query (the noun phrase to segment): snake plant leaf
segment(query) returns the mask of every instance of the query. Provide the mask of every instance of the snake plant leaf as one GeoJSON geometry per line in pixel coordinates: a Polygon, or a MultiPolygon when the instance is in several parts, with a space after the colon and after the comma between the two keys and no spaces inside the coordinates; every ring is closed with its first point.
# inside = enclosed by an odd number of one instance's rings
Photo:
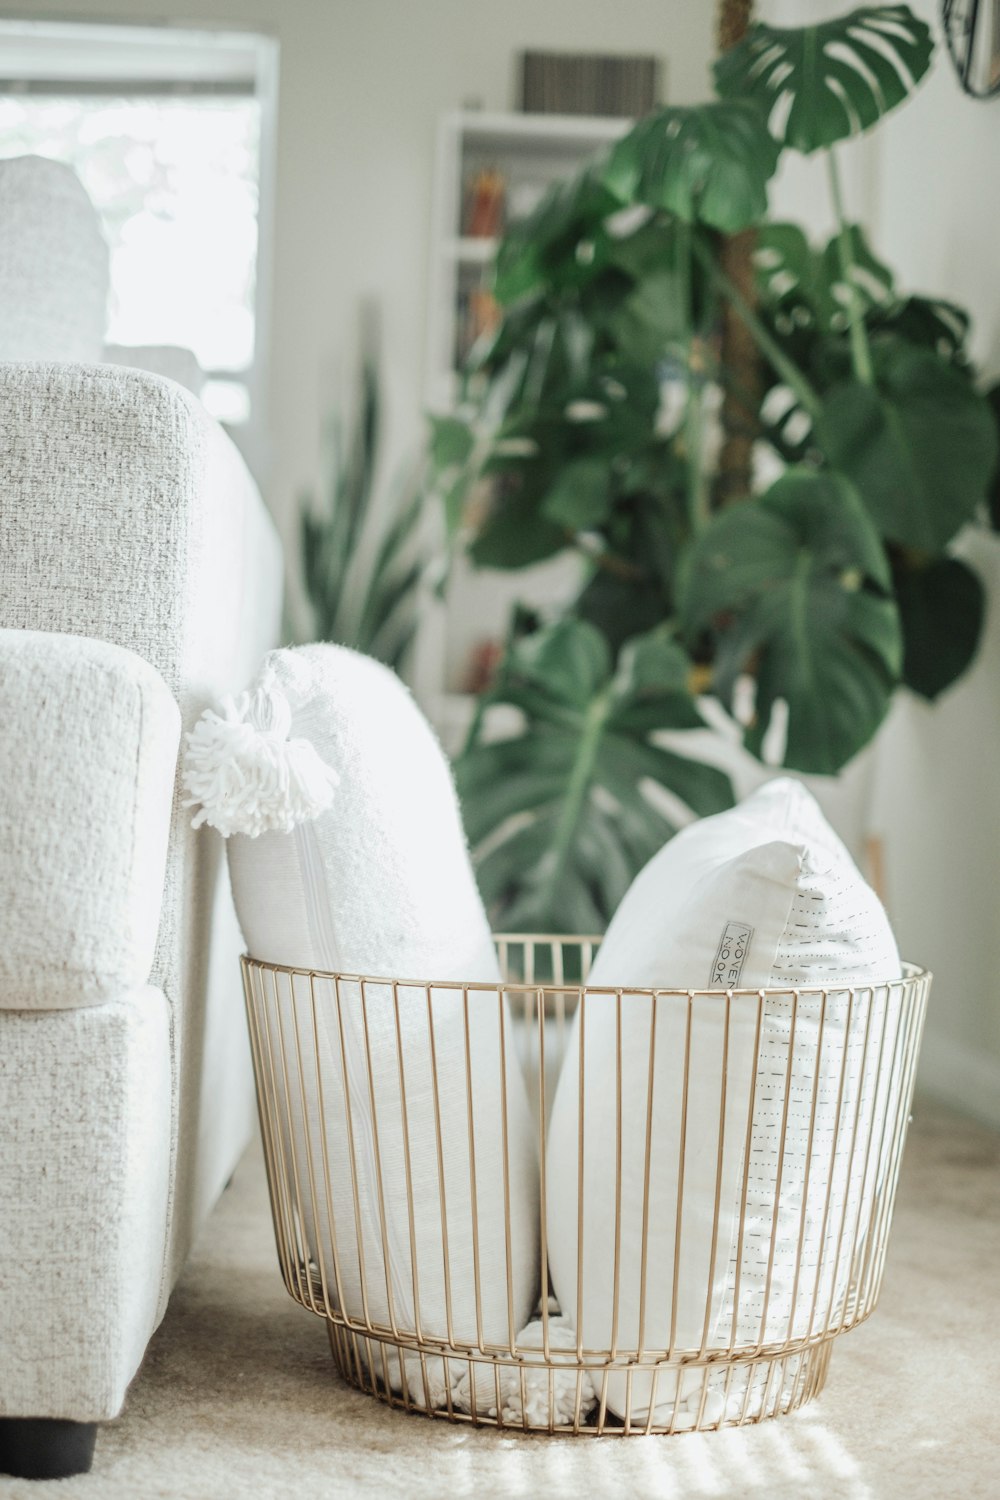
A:
{"type": "Polygon", "coordinates": [[[895,587],[904,636],[903,683],[927,700],[934,700],[968,668],[978,649],[985,613],[985,596],[979,577],[959,558],[941,557],[920,568],[902,568],[897,572],[895,587]]]}
{"type": "Polygon", "coordinates": [[[478,878],[493,920],[508,929],[591,932],[603,929],[636,872],[677,829],[673,821],[649,798],[649,783],[660,783],[699,815],[732,805],[732,787],[723,772],[652,742],[653,729],[704,727],[687,685],[692,665],[681,647],[662,628],[632,642],[620,654],[616,669],[602,633],[584,621],[567,618],[513,644],[488,701],[512,704],[524,715],[524,732],[500,741],[473,742],[454,767],[467,831],[477,856],[478,878]]]}
{"type": "Polygon", "coordinates": [[[787,704],[788,720],[784,764],[804,772],[835,773],[871,738],[885,714],[902,667],[902,639],[896,606],[886,594],[890,581],[885,552],[851,485],[835,474],[791,470],[760,498],[719,514],[694,543],[680,582],[680,612],[689,638],[698,639],[706,630],[716,636],[716,691],[731,707],[736,678],[749,671],[756,679],[756,714],[746,733],[747,746],[759,756],[778,700],[787,704]]]}
{"type": "Polygon", "coordinates": [[[975,392],[965,374],[934,353],[889,336],[873,345],[874,386],[847,379],[832,388],[824,400],[822,421],[823,444],[832,465],[852,480],[883,536],[906,546],[938,553],[985,500],[997,459],[997,429],[986,400],[975,392]]]}
{"type": "Polygon", "coordinates": [[[715,62],[715,82],[722,98],[752,101],[767,119],[775,136],[784,144],[807,154],[865,130],[903,101],[928,70],[934,47],[929,27],[905,5],[863,6],[843,16],[816,25],[782,29],[758,22],[749,29],[744,39],[715,62]]]}
{"type": "Polygon", "coordinates": [[[666,210],[688,224],[701,223],[730,234],[756,222],[767,209],[767,185],[777,165],[778,149],[756,108],[741,101],[723,100],[700,105],[666,108],[641,120],[613,149],[603,171],[603,183],[622,204],[642,204],[666,210]]]}

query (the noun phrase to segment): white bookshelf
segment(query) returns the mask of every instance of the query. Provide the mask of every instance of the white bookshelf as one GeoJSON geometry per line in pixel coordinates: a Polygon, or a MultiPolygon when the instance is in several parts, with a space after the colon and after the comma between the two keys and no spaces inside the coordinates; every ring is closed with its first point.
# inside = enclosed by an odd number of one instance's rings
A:
{"type": "MultiPolygon", "coordinates": [[[[446,114],[439,126],[431,230],[425,388],[425,406],[438,415],[452,411],[457,398],[462,310],[470,291],[490,289],[497,240],[468,235],[464,211],[469,184],[478,172],[493,168],[504,178],[507,224],[528,214],[552,184],[566,178],[628,131],[629,120],[572,116],[465,112],[446,114]]],[[[414,662],[415,691],[450,751],[459,746],[472,716],[473,700],[461,691],[463,670],[475,645],[500,633],[516,600],[538,607],[551,607],[574,592],[580,572],[576,560],[566,557],[514,572],[470,569],[459,559],[445,600],[425,599],[414,662]]]]}

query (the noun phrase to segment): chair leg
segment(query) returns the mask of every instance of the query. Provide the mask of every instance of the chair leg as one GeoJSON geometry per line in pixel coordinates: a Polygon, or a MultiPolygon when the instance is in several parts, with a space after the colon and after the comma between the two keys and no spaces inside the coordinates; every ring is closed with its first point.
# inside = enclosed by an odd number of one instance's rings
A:
{"type": "Polygon", "coordinates": [[[67,1478],[90,1471],[95,1449],[97,1424],[50,1418],[24,1418],[0,1417],[0,1473],[22,1478],[43,1480],[67,1478]]]}

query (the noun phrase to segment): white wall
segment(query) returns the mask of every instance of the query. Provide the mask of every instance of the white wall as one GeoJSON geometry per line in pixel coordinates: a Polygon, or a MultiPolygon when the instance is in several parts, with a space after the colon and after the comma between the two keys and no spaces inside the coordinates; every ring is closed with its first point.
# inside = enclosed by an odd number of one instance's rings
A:
{"type": "Polygon", "coordinates": [[[280,527],[289,539],[296,491],[315,477],[320,420],[335,395],[335,378],[346,366],[359,299],[372,294],[382,305],[385,380],[391,454],[402,456],[421,436],[428,238],[436,126],[441,113],[474,99],[495,110],[514,106],[516,52],[525,47],[650,52],[666,57],[668,94],[678,103],[698,99],[706,89],[713,6],[701,0],[469,0],[52,0],[52,12],[67,18],[197,21],[266,31],[279,37],[281,56],[270,415],[274,450],[265,489],[280,527]]]}

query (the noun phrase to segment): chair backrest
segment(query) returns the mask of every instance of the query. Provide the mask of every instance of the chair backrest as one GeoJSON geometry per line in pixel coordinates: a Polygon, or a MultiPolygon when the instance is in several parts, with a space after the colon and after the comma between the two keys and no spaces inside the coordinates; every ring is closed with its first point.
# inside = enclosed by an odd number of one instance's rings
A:
{"type": "Polygon", "coordinates": [[[92,363],[102,359],[109,280],[109,255],[96,211],[78,177],[68,165],[35,155],[0,160],[0,360],[49,360],[92,363]]]}

